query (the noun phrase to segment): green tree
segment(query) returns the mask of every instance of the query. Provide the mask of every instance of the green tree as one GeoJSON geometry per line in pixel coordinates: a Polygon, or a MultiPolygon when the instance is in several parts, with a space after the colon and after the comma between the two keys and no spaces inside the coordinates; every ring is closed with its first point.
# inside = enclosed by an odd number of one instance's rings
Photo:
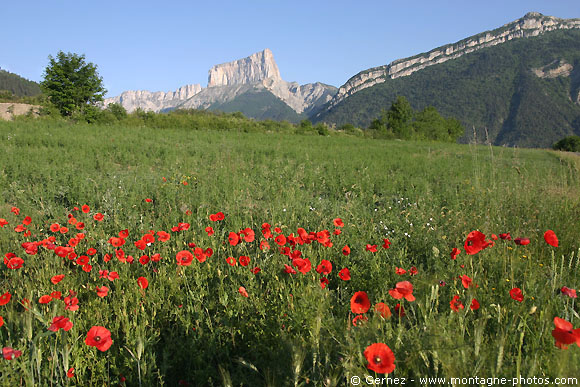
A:
{"type": "Polygon", "coordinates": [[[562,139],[557,142],[553,145],[553,149],[557,150],[573,152],[580,152],[580,137],[578,136],[573,135],[562,139]]]}
{"type": "Polygon", "coordinates": [[[390,108],[387,112],[387,126],[389,130],[391,130],[396,137],[406,139],[410,138],[412,134],[411,128],[411,124],[413,117],[413,110],[408,100],[403,96],[397,96],[396,100],[392,104],[390,108]]]}
{"type": "Polygon", "coordinates": [[[60,50],[55,58],[49,55],[49,64],[46,68],[44,74],[44,79],[40,84],[43,91],[48,96],[50,101],[58,108],[63,116],[70,116],[76,112],[85,113],[85,110],[92,111],[92,109],[86,107],[93,106],[98,102],[102,100],[106,91],[103,86],[103,79],[98,75],[97,68],[94,64],[85,62],[85,56],[72,53],[65,53],[60,50]]]}

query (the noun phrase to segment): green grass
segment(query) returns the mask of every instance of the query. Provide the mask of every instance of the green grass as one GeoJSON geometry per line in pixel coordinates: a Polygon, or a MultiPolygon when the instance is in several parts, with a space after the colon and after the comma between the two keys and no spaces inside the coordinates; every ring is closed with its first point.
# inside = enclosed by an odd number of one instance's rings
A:
{"type": "MultiPolygon", "coordinates": [[[[344,384],[351,375],[373,375],[362,353],[370,343],[384,342],[396,356],[394,377],[559,377],[579,375],[580,348],[557,349],[551,334],[555,315],[580,328],[577,301],[557,293],[562,286],[579,289],[578,268],[580,203],[579,158],[548,151],[461,145],[234,131],[132,128],[18,121],[0,123],[0,216],[10,224],[0,229],[0,253],[14,252],[26,262],[18,271],[0,265],[0,295],[10,291],[13,300],[0,308],[5,323],[0,329],[0,346],[22,350],[21,358],[0,362],[1,383],[31,385],[117,385],[122,374],[130,385],[176,385],[180,379],[194,385],[331,385],[344,384]],[[67,224],[68,213],[86,224],[86,237],[75,249],[79,255],[94,246],[91,273],[41,246],[37,255],[26,255],[21,242],[40,241],[54,234],[47,229],[53,223],[67,224]],[[285,234],[330,230],[333,247],[315,243],[296,247],[313,263],[307,274],[284,274],[284,264],[292,264],[270,239],[271,250],[260,251],[261,227],[265,221],[285,234]],[[455,262],[448,257],[453,247],[462,248],[467,235],[471,230],[531,238],[527,247],[503,241],[471,257],[462,252],[455,262]],[[356,291],[366,291],[372,304],[384,301],[394,313],[387,321],[369,310],[367,322],[353,327],[349,300],[356,291]],[[145,265],[102,260],[115,249],[106,241],[126,228],[130,233],[123,251],[136,258],[160,252],[162,261],[145,265]],[[203,263],[194,260],[189,267],[176,266],[176,254],[192,242],[215,253],[203,263]],[[84,343],[88,330],[96,325],[110,329],[114,343],[108,351],[102,353],[84,343]],[[79,311],[67,311],[61,299],[40,305],[38,298],[55,290],[78,292],[79,311]],[[153,244],[142,253],[133,243],[150,230],[169,232],[172,240],[153,244]],[[404,279],[413,283],[416,301],[394,300],[387,291],[404,279]],[[249,227],[256,231],[256,241],[230,247],[227,234],[249,227]],[[333,262],[328,287],[322,290],[316,268],[323,258],[333,262]],[[75,325],[69,332],[47,330],[53,316],[68,316],[75,325]],[[13,230],[28,214],[32,219],[29,239],[13,230]],[[556,231],[561,247],[553,248],[542,240],[547,228],[556,231]],[[228,266],[226,257],[250,256],[250,266],[228,266]],[[467,308],[457,313],[450,310],[449,302],[456,293],[467,308]],[[118,271],[120,278],[113,282],[99,278],[99,270],[118,271]],[[395,267],[418,268],[417,276],[395,275],[395,267]],[[510,298],[509,289],[520,287],[525,297],[522,304],[510,298]],[[464,289],[458,276],[469,275],[479,287],[464,289]],[[336,216],[345,220],[341,235],[332,235],[336,216]],[[337,271],[348,266],[353,279],[342,282],[337,271]],[[95,287],[105,285],[111,288],[106,298],[97,297],[95,287]],[[191,223],[189,231],[170,233],[179,222],[191,223]],[[210,222],[209,214],[224,211],[225,221],[210,222]],[[394,305],[401,301],[407,316],[395,316],[394,305]],[[472,298],[477,298],[482,307],[474,312],[468,309],[472,298]],[[147,277],[149,288],[139,289],[137,277],[147,277]],[[56,286],[49,279],[59,273],[67,276],[56,286]],[[72,209],[85,204],[91,207],[89,215],[72,209]],[[365,244],[379,244],[377,253],[365,251],[365,244]],[[92,221],[93,213],[104,213],[104,222],[92,221]],[[384,237],[393,242],[389,250],[381,247],[384,237]],[[353,250],[347,257],[340,252],[346,244],[353,250]],[[247,288],[248,299],[237,293],[240,286],[247,288]],[[27,311],[19,301],[24,298],[32,301],[27,311]],[[70,366],[75,368],[75,378],[64,375],[70,366]],[[204,230],[210,225],[216,230],[211,238],[204,230]],[[249,270],[257,265],[263,270],[254,276],[249,270]],[[18,216],[10,212],[12,205],[22,210],[18,216]]],[[[71,226],[68,235],[56,234],[56,243],[64,246],[77,231],[71,226]]]]}

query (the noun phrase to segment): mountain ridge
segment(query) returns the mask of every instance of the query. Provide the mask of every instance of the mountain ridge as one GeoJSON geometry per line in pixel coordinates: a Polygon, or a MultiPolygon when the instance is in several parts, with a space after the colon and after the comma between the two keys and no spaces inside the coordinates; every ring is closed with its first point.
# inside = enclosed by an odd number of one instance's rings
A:
{"type": "Polygon", "coordinates": [[[495,29],[482,32],[455,42],[438,47],[426,52],[409,57],[398,59],[388,64],[367,69],[360,72],[349,79],[344,85],[340,86],[337,93],[324,109],[329,110],[346,98],[362,90],[384,82],[388,79],[394,79],[402,76],[406,76],[430,66],[448,61],[476,51],[482,48],[493,46],[515,39],[535,36],[558,29],[565,29],[580,28],[580,19],[563,19],[551,16],[546,16],[536,12],[529,12],[521,18],[495,29]]]}

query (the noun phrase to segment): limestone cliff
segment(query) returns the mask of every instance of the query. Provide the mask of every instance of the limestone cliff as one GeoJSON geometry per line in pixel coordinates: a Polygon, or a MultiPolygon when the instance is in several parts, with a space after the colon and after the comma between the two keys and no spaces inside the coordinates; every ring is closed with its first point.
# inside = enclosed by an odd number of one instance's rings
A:
{"type": "Polygon", "coordinates": [[[104,106],[114,103],[122,105],[129,113],[139,108],[148,111],[160,112],[160,111],[173,108],[182,102],[194,96],[202,90],[201,84],[190,84],[182,87],[175,91],[169,92],[152,92],[144,90],[132,91],[124,91],[121,95],[111,98],[104,99],[104,106]]]}
{"type": "Polygon", "coordinates": [[[580,28],[580,19],[562,19],[544,15],[531,11],[522,18],[491,31],[484,32],[460,41],[456,43],[443,46],[413,57],[396,60],[389,64],[369,69],[361,72],[349,79],[344,85],[340,87],[337,93],[327,106],[328,111],[346,98],[362,90],[394,78],[403,77],[430,66],[450,60],[486,47],[497,45],[515,39],[537,36],[546,32],[561,29],[580,28]]]}
{"type": "Polygon", "coordinates": [[[243,84],[255,83],[263,80],[269,78],[276,80],[281,80],[280,74],[272,53],[268,48],[260,52],[255,53],[248,57],[230,62],[213,66],[209,71],[208,80],[208,87],[221,86],[227,86],[243,84]]]}

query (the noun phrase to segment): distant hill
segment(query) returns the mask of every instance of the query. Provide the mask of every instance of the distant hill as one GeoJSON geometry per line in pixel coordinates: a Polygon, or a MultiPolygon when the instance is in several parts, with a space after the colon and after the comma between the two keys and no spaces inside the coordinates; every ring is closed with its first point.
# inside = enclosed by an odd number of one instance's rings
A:
{"type": "Polygon", "coordinates": [[[30,81],[16,74],[11,73],[7,71],[0,69],[0,91],[7,91],[16,96],[22,97],[29,96],[35,96],[41,94],[41,90],[39,86],[36,82],[30,81]]]}
{"type": "Polygon", "coordinates": [[[461,141],[466,142],[473,138],[472,126],[476,128],[479,141],[484,141],[486,136],[493,144],[532,147],[547,147],[563,137],[580,133],[580,19],[561,19],[530,13],[523,18],[495,30],[483,33],[454,44],[441,47],[424,54],[396,61],[389,65],[364,71],[351,78],[320,111],[312,116],[312,120],[338,124],[350,123],[366,128],[372,120],[380,116],[382,109],[388,109],[397,95],[405,96],[416,110],[431,105],[437,108],[442,115],[456,117],[465,125],[467,134],[461,141]]]}

